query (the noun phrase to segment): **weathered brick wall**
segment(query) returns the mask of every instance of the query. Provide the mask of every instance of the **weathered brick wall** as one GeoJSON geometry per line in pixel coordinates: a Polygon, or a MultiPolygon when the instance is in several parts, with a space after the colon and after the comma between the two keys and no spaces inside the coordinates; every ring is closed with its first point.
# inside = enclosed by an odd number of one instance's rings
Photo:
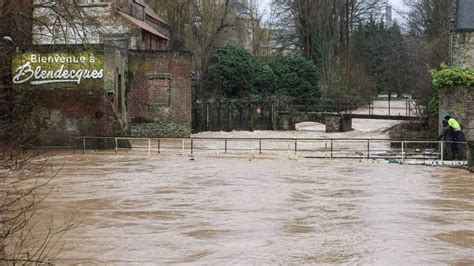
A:
{"type": "Polygon", "coordinates": [[[127,79],[128,75],[128,50],[108,46],[104,46],[104,68],[105,72],[104,81],[104,88],[108,95],[108,99],[120,121],[124,129],[128,129],[128,109],[126,97],[127,97],[127,87],[128,83],[127,79]]]}
{"type": "MultiPolygon", "coordinates": [[[[78,136],[113,136],[123,134],[127,120],[121,120],[120,115],[109,99],[105,87],[105,80],[109,83],[115,82],[105,77],[101,79],[84,81],[79,84],[75,83],[55,83],[40,85],[33,85],[28,82],[14,85],[15,105],[20,111],[17,118],[26,134],[37,137],[34,143],[40,145],[70,145],[75,142],[74,138],[78,136]]],[[[93,52],[97,55],[104,55],[102,67],[105,73],[117,73],[123,72],[125,77],[125,69],[122,65],[126,62],[126,55],[121,52],[117,52],[110,48],[105,49],[103,45],[83,46],[64,46],[42,45],[22,48],[20,53],[31,52],[69,52],[74,53],[80,51],[93,52]],[[107,59],[107,56],[117,56],[117,58],[107,59]]]]}
{"type": "Polygon", "coordinates": [[[80,136],[113,136],[121,132],[121,126],[110,104],[107,102],[106,95],[102,89],[84,88],[76,88],[78,89],[56,90],[15,89],[15,94],[23,99],[16,98],[20,101],[27,99],[27,103],[33,103],[25,114],[29,116],[24,125],[29,135],[35,135],[39,138],[34,143],[41,145],[69,145],[74,143],[74,138],[80,136]]]}
{"type": "Polygon", "coordinates": [[[129,113],[131,123],[131,134],[135,136],[158,137],[182,137],[189,136],[191,132],[191,110],[192,106],[191,97],[191,54],[187,53],[136,51],[130,52],[130,90],[128,91],[129,113]]]}
{"type": "MultiPolygon", "coordinates": [[[[439,118],[440,124],[444,117],[444,116],[449,114],[457,120],[458,120],[468,141],[474,142],[474,88],[467,88],[463,87],[461,88],[457,88],[450,90],[442,90],[440,94],[439,111],[439,118]]],[[[474,163],[474,159],[471,159],[474,155],[473,145],[470,145],[471,149],[470,154],[471,156],[470,163],[474,163]]]]}

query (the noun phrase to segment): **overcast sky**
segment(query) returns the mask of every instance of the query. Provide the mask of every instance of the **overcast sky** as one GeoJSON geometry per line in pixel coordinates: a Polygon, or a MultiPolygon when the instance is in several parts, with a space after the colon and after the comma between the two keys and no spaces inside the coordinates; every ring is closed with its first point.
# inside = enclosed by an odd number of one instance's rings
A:
{"type": "MultiPolygon", "coordinates": [[[[394,10],[394,16],[395,18],[399,17],[397,13],[398,10],[398,12],[403,11],[404,7],[403,0],[389,0],[390,4],[391,3],[394,10]]],[[[264,3],[262,3],[265,9],[265,6],[268,12],[269,8],[270,7],[268,7],[271,1],[272,0],[260,0],[264,3]]]]}

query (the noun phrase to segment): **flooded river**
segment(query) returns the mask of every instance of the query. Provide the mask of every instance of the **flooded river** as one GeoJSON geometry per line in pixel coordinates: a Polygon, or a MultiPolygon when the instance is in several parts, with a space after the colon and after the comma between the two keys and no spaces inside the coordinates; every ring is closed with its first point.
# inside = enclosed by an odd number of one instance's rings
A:
{"type": "MultiPolygon", "coordinates": [[[[464,170],[408,165],[389,164],[382,160],[287,159],[216,158],[205,156],[153,156],[149,158],[145,156],[118,154],[79,154],[63,153],[55,156],[56,163],[64,163],[64,167],[53,183],[55,187],[40,213],[43,218],[51,216],[58,222],[64,217],[72,218],[79,225],[61,238],[63,249],[59,256],[59,263],[92,263],[215,264],[286,264],[339,263],[390,264],[474,264],[474,175],[464,170]]],[[[385,136],[382,130],[395,122],[361,122],[351,134],[367,134],[377,137],[385,136]]],[[[325,135],[316,125],[302,125],[304,132],[275,133],[271,132],[203,133],[204,136],[240,135],[304,134],[325,135]]]]}
{"type": "Polygon", "coordinates": [[[371,161],[289,160],[196,159],[161,158],[152,160],[119,156],[80,156],[65,155],[56,158],[67,163],[56,181],[57,188],[48,200],[49,207],[42,213],[71,216],[81,224],[63,237],[64,247],[60,257],[64,262],[101,263],[197,263],[203,264],[322,263],[374,263],[378,264],[459,263],[474,263],[474,176],[466,171],[418,166],[396,165],[371,161]]]}

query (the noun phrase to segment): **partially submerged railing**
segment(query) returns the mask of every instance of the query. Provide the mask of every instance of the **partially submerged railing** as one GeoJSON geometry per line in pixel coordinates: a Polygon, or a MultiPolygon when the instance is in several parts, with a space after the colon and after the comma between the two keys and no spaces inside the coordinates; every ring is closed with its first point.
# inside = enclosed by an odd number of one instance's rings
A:
{"type": "MultiPolygon", "coordinates": [[[[443,161],[447,159],[444,152],[447,142],[439,141],[423,141],[379,139],[343,138],[338,139],[318,138],[205,138],[201,137],[183,138],[142,138],[120,137],[80,137],[80,144],[83,155],[92,150],[97,153],[133,154],[160,155],[180,155],[213,156],[258,157],[267,158],[287,156],[289,157],[296,156],[307,158],[352,159],[394,159],[403,162],[408,159],[417,160],[436,160],[443,161]]],[[[463,159],[467,157],[467,142],[449,142],[450,146],[459,144],[463,159]]]]}

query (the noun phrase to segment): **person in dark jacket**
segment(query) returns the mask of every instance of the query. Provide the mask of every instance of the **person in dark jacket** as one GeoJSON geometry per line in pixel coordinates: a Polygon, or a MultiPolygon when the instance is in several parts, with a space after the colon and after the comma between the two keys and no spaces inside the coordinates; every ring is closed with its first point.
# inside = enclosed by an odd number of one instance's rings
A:
{"type": "Polygon", "coordinates": [[[444,142],[444,152],[443,150],[445,160],[452,160],[454,155],[456,154],[456,150],[455,143],[453,143],[455,139],[455,133],[453,128],[448,124],[448,119],[447,121],[446,119],[442,121],[443,127],[442,132],[438,138],[438,140],[443,140],[444,142]]]}
{"type": "Polygon", "coordinates": [[[461,143],[459,143],[464,141],[464,139],[461,127],[458,121],[453,118],[449,115],[446,115],[444,119],[448,121],[448,125],[454,130],[454,141],[453,145],[454,157],[455,160],[461,160],[461,143]]]}

